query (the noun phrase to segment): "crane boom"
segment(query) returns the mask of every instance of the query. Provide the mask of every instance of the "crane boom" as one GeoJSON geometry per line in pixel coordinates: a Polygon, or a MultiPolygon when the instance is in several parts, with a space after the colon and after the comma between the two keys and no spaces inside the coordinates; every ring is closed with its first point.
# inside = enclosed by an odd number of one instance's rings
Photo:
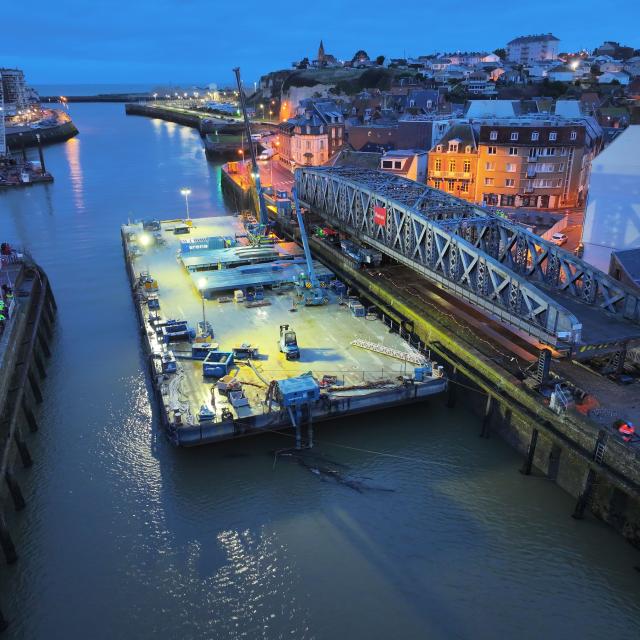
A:
{"type": "Polygon", "coordinates": [[[260,176],[254,144],[251,135],[251,130],[249,118],[247,113],[245,96],[240,74],[240,68],[238,67],[233,69],[235,75],[238,88],[239,98],[243,116],[246,136],[249,143],[253,174],[259,203],[259,218],[262,225],[268,225],[269,220],[260,181],[260,176]]]}
{"type": "Polygon", "coordinates": [[[297,190],[294,185],[292,189],[292,194],[302,241],[306,261],[309,280],[313,288],[317,288],[319,284],[316,276],[305,227],[303,218],[297,195],[297,190]]]}

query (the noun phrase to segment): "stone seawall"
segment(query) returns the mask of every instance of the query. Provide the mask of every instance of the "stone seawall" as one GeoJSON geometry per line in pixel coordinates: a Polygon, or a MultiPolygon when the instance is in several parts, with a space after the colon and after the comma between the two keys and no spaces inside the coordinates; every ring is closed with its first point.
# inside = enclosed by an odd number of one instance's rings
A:
{"type": "Polygon", "coordinates": [[[66,122],[52,127],[39,129],[27,129],[21,132],[7,132],[6,137],[6,143],[12,152],[18,152],[24,147],[32,147],[37,146],[38,142],[37,137],[39,135],[43,145],[51,144],[65,141],[75,136],[79,133],[73,122],[66,122]]]}

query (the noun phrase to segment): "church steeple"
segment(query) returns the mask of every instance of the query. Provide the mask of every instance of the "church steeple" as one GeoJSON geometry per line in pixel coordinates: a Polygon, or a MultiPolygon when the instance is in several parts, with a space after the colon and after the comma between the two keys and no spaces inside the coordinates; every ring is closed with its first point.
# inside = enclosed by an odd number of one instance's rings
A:
{"type": "Polygon", "coordinates": [[[325,56],[325,52],[323,42],[321,39],[318,51],[318,60],[320,63],[324,62],[325,56]]]}

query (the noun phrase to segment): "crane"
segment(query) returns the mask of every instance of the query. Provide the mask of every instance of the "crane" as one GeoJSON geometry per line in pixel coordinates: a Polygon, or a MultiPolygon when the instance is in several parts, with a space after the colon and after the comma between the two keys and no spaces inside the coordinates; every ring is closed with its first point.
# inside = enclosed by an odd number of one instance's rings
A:
{"type": "Polygon", "coordinates": [[[233,69],[238,87],[239,99],[243,115],[246,136],[249,143],[252,167],[252,171],[255,183],[259,205],[259,219],[261,226],[262,224],[265,230],[269,222],[268,216],[260,181],[260,177],[254,143],[251,136],[251,130],[250,123],[246,107],[246,101],[240,74],[240,68],[238,67],[233,69]]]}
{"type": "Polygon", "coordinates": [[[299,293],[304,302],[305,306],[316,306],[328,303],[328,297],[316,275],[314,267],[302,214],[298,199],[296,186],[292,187],[292,195],[304,251],[307,268],[307,276],[306,280],[298,285],[299,293]]]}

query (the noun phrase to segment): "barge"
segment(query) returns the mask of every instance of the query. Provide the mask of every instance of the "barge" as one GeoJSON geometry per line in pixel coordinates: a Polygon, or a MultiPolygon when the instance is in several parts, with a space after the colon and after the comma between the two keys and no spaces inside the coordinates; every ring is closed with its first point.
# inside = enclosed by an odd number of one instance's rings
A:
{"type": "Polygon", "coordinates": [[[264,432],[292,428],[297,448],[313,445],[313,424],[322,421],[422,401],[448,389],[442,367],[430,360],[428,353],[415,350],[385,325],[374,308],[364,306],[326,266],[316,262],[315,271],[323,290],[321,305],[305,305],[305,265],[299,246],[253,234],[254,223],[233,215],[189,220],[178,219],[129,223],[121,228],[124,254],[162,423],[172,444],[183,447],[202,445],[264,432]]]}

